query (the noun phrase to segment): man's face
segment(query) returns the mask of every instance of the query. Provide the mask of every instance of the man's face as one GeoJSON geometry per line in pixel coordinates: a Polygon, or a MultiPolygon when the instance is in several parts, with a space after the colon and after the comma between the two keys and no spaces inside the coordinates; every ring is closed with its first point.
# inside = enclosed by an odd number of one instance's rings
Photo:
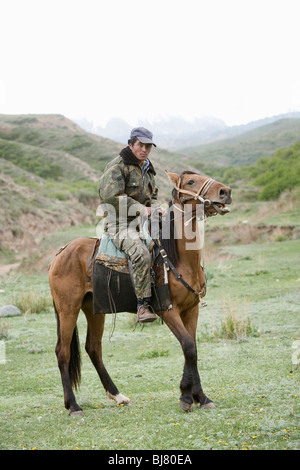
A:
{"type": "Polygon", "coordinates": [[[129,146],[132,152],[139,162],[143,162],[147,158],[150,153],[152,146],[152,144],[144,144],[138,140],[133,144],[135,145],[129,144],[129,146]]]}

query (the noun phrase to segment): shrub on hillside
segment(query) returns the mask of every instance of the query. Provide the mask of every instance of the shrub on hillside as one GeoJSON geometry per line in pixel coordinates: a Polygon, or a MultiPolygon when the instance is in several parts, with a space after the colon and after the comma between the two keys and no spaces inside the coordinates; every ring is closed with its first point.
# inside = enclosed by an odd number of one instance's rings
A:
{"type": "Polygon", "coordinates": [[[275,153],[273,157],[260,159],[252,168],[253,176],[255,176],[254,183],[255,185],[263,187],[258,197],[259,200],[268,200],[277,199],[286,189],[292,189],[300,184],[300,141],[289,148],[281,150],[275,153]]]}
{"type": "Polygon", "coordinates": [[[56,179],[62,174],[62,168],[58,165],[47,162],[43,157],[44,156],[34,149],[31,151],[24,150],[22,144],[14,143],[16,142],[2,141],[0,139],[0,158],[7,160],[25,170],[43,178],[47,178],[56,179]]]}
{"type": "Polygon", "coordinates": [[[223,183],[228,184],[234,187],[235,184],[246,181],[259,189],[258,195],[253,194],[249,199],[249,185],[246,185],[247,200],[253,200],[254,195],[259,200],[264,201],[278,199],[283,192],[300,186],[300,142],[296,142],[290,148],[278,150],[272,157],[264,158],[260,158],[254,165],[235,168],[222,169],[215,173],[223,183]]]}

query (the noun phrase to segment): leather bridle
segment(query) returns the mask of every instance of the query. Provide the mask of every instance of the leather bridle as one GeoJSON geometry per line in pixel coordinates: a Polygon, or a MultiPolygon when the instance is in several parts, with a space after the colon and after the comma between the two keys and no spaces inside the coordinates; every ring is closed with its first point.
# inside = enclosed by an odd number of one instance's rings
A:
{"type": "Polygon", "coordinates": [[[185,202],[192,199],[197,200],[197,199],[202,203],[207,205],[211,205],[211,201],[208,199],[203,199],[210,188],[215,182],[215,180],[210,178],[208,178],[202,185],[197,192],[195,192],[183,189],[179,187],[175,186],[175,189],[180,193],[186,194],[192,197],[187,198],[179,198],[181,202],[185,202]]]}
{"type": "MultiPolygon", "coordinates": [[[[190,191],[179,187],[175,185],[175,190],[177,190],[179,195],[181,193],[189,195],[190,197],[179,197],[179,201],[183,204],[187,201],[192,200],[199,200],[204,206],[204,210],[212,206],[218,212],[214,213],[205,212],[205,215],[208,216],[217,215],[217,213],[222,213],[222,209],[218,205],[218,204],[214,202],[209,199],[205,199],[205,195],[206,195],[208,191],[215,182],[215,180],[209,177],[202,185],[197,192],[190,191]]],[[[227,210],[229,211],[229,207],[227,210]]]]}

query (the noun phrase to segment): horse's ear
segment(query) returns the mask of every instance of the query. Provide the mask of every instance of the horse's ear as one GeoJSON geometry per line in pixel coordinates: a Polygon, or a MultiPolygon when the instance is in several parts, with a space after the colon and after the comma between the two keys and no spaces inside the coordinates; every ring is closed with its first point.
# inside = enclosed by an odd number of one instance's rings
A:
{"type": "Polygon", "coordinates": [[[174,185],[178,187],[179,182],[180,178],[180,176],[178,174],[169,172],[166,170],[165,170],[167,174],[170,179],[174,184],[174,185]]]}

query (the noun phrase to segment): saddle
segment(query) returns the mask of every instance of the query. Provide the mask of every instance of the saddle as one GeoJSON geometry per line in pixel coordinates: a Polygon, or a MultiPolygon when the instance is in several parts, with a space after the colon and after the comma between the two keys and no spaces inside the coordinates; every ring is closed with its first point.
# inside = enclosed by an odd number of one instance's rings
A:
{"type": "MultiPolygon", "coordinates": [[[[133,270],[132,265],[125,253],[117,249],[110,237],[104,233],[93,262],[92,279],[93,277],[93,306],[94,314],[108,313],[127,312],[135,313],[137,308],[137,299],[135,293],[132,275],[133,270]]],[[[152,265],[150,270],[151,276],[151,286],[152,296],[150,304],[154,311],[159,313],[172,307],[170,296],[168,281],[168,268],[164,256],[164,251],[151,239],[153,245],[152,254],[152,265]]]]}

